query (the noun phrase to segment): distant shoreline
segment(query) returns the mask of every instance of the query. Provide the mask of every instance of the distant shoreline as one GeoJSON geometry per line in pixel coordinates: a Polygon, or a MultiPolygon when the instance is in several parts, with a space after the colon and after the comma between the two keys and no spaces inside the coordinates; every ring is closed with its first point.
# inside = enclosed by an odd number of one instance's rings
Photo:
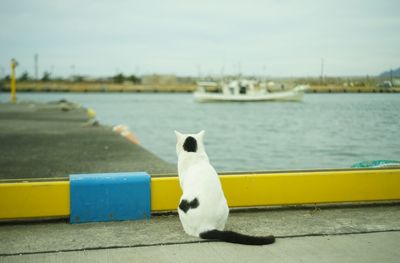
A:
{"type": "MultiPolygon", "coordinates": [[[[60,83],[56,82],[23,82],[17,83],[17,92],[73,92],[84,93],[88,92],[107,93],[117,93],[119,92],[138,93],[142,92],[147,93],[156,93],[160,92],[169,93],[189,93],[196,90],[196,84],[131,84],[129,83],[125,84],[103,83],[72,83],[64,82],[60,83]]],[[[396,87],[388,88],[372,86],[351,86],[328,84],[330,85],[310,85],[310,89],[306,93],[400,93],[400,87],[396,87]]],[[[0,91],[5,92],[10,92],[10,86],[8,83],[0,87],[0,91]]],[[[279,87],[270,89],[271,92],[283,90],[279,87]]]]}

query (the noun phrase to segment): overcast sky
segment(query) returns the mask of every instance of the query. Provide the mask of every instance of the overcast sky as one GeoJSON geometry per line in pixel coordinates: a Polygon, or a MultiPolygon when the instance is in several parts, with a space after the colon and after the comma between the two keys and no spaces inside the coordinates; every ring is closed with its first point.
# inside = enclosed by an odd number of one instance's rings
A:
{"type": "Polygon", "coordinates": [[[254,0],[237,1],[233,0],[171,0],[115,1],[55,0],[28,1],[14,0],[0,0],[0,73],[9,74],[9,60],[14,57],[19,61],[18,74],[26,70],[32,76],[34,72],[34,53],[39,54],[39,67],[40,75],[46,70],[58,76],[70,76],[73,72],[93,76],[106,76],[121,72],[125,74],[147,74],[154,73],[202,76],[209,74],[235,74],[239,71],[244,74],[275,76],[318,76],[321,71],[321,59],[324,59],[324,71],[326,75],[375,75],[385,70],[400,67],[400,0],[334,0],[330,1],[254,0]]]}

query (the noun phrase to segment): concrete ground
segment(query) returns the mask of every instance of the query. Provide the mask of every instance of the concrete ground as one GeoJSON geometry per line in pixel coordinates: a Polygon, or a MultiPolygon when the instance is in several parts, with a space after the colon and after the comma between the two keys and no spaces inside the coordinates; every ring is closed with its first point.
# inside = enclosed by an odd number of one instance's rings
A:
{"type": "Polygon", "coordinates": [[[228,221],[227,229],[255,235],[274,234],[277,238],[276,243],[268,246],[248,246],[201,240],[184,234],[176,214],[153,216],[151,220],[104,223],[92,223],[73,225],[63,221],[53,222],[10,224],[0,225],[0,262],[7,262],[358,262],[397,262],[400,257],[398,246],[400,239],[400,203],[375,206],[321,207],[311,207],[268,209],[232,212],[228,221]]]}
{"type": "Polygon", "coordinates": [[[112,131],[111,127],[97,125],[89,119],[84,108],[68,102],[57,102],[53,103],[41,104],[36,103],[0,104],[0,179],[40,178],[61,177],[66,177],[74,173],[81,173],[146,171],[151,174],[176,172],[176,166],[166,162],[139,145],[134,144],[118,134],[112,131]]]}
{"type": "Polygon", "coordinates": [[[244,246],[221,243],[180,244],[176,245],[124,248],[96,250],[61,252],[43,254],[21,255],[3,258],[1,262],[36,262],[40,263],[53,262],[159,262],[177,263],[182,262],[202,263],[207,262],[229,262],[233,263],[254,262],[330,262],[335,263],[340,262],[347,263],[362,262],[366,263],[387,262],[398,262],[400,255],[397,247],[400,240],[400,231],[390,233],[377,233],[357,235],[307,237],[286,239],[272,246],[256,247],[244,246]]]}

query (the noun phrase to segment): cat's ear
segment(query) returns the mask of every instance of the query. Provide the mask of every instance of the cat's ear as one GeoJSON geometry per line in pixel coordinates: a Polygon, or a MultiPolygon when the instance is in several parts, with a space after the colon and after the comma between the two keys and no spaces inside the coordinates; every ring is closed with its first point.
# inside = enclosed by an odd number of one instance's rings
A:
{"type": "Polygon", "coordinates": [[[177,140],[178,141],[183,137],[185,136],[179,132],[175,130],[174,132],[175,132],[177,140]]]}
{"type": "Polygon", "coordinates": [[[204,137],[205,131],[203,130],[201,131],[196,135],[200,138],[203,139],[204,137]]]}

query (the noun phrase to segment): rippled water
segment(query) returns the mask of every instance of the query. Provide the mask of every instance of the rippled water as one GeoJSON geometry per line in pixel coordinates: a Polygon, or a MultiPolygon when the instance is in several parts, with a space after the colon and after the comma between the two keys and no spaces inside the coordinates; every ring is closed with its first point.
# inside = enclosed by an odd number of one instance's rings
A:
{"type": "MultiPolygon", "coordinates": [[[[206,130],[205,145],[212,164],[220,171],[275,170],[288,169],[335,168],[349,167],[354,163],[362,160],[385,159],[400,159],[400,94],[306,94],[302,102],[288,103],[273,102],[255,103],[212,103],[200,104],[193,101],[191,94],[165,94],[119,93],[109,94],[43,93],[26,93],[18,95],[19,100],[49,101],[63,98],[95,109],[100,122],[108,125],[127,124],[137,136],[143,146],[168,161],[176,163],[174,130],[190,133],[206,130]]],[[[7,101],[10,95],[1,93],[0,101],[7,101]]]]}

